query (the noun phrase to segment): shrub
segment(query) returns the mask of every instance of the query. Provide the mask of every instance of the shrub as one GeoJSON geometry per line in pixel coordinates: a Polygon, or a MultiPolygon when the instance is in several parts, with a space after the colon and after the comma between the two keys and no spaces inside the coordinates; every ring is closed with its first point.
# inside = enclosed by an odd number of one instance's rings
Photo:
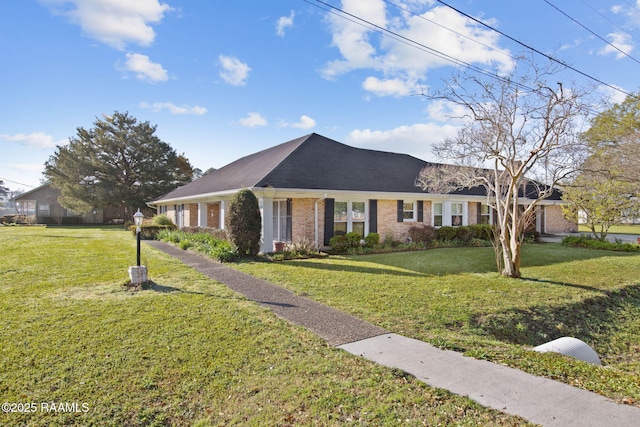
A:
{"type": "Polygon", "coordinates": [[[180,249],[185,250],[186,250],[193,246],[192,242],[191,242],[188,240],[181,240],[178,245],[180,249]]]}
{"type": "Polygon", "coordinates": [[[231,240],[237,249],[238,256],[256,256],[260,249],[261,225],[261,218],[258,201],[253,192],[247,189],[243,189],[236,194],[229,207],[229,213],[227,217],[227,226],[231,240]]]}
{"type": "Polygon", "coordinates": [[[175,230],[163,229],[158,234],[158,239],[175,244],[182,249],[192,249],[212,257],[222,262],[227,262],[235,260],[237,256],[236,252],[232,244],[228,241],[216,238],[205,232],[201,232],[191,233],[180,230],[175,230]]]}
{"type": "Polygon", "coordinates": [[[626,252],[640,252],[640,245],[629,243],[620,243],[616,242],[614,243],[607,241],[603,241],[593,238],[593,236],[585,235],[581,235],[579,236],[567,236],[562,241],[562,245],[593,249],[626,252]]]}
{"type": "Polygon", "coordinates": [[[468,226],[472,233],[472,238],[482,240],[491,241],[493,237],[494,230],[494,226],[489,224],[473,224],[468,226]]]}
{"type": "Polygon", "coordinates": [[[471,241],[473,237],[473,231],[470,227],[466,226],[459,226],[461,227],[456,227],[456,234],[455,239],[459,241],[461,243],[465,243],[465,244],[471,241]]]}
{"type": "Polygon", "coordinates": [[[338,253],[343,253],[350,249],[362,246],[361,243],[362,237],[359,233],[355,232],[350,232],[343,235],[337,235],[331,238],[329,243],[332,248],[333,252],[338,253]]]}
{"type": "Polygon", "coordinates": [[[379,245],[380,241],[380,235],[377,233],[369,233],[365,238],[365,245],[368,247],[373,247],[379,245]]]}
{"type": "MultiPolygon", "coordinates": [[[[152,240],[159,239],[159,233],[164,230],[172,230],[176,229],[176,226],[172,224],[170,225],[155,225],[147,223],[143,223],[141,226],[140,237],[144,240],[152,240]]],[[[132,232],[135,237],[137,230],[135,224],[128,227],[132,232]]]]}
{"type": "Polygon", "coordinates": [[[440,228],[439,228],[437,232],[437,238],[438,240],[447,241],[451,241],[455,239],[457,233],[456,228],[449,226],[444,226],[440,228]]]}
{"type": "Polygon", "coordinates": [[[165,214],[161,214],[154,216],[151,221],[151,224],[158,226],[169,226],[174,225],[172,220],[165,214]]]}
{"type": "Polygon", "coordinates": [[[409,228],[408,233],[413,243],[430,243],[436,239],[438,232],[436,228],[431,226],[425,225],[416,225],[409,228]]]}

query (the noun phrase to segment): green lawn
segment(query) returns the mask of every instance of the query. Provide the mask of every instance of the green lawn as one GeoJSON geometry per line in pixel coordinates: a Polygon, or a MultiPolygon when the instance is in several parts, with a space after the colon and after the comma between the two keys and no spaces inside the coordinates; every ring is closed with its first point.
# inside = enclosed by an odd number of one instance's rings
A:
{"type": "MultiPolygon", "coordinates": [[[[636,234],[640,237],[640,225],[618,225],[610,227],[609,231],[610,234],[636,234]]],[[[590,232],[590,229],[585,225],[579,225],[579,231],[584,232],[590,232]]]]}
{"type": "Polygon", "coordinates": [[[415,252],[268,263],[245,263],[237,265],[238,269],[282,285],[298,293],[343,310],[396,333],[427,341],[439,346],[464,352],[468,355],[510,365],[537,375],[545,376],[600,393],[619,401],[640,403],[640,255],[608,252],[564,247],[558,244],[525,245],[523,252],[523,280],[503,278],[495,272],[494,257],[492,248],[450,248],[415,252]],[[583,340],[596,349],[605,366],[599,367],[554,354],[541,354],[531,351],[533,347],[562,336],[572,336],[583,340]]]}
{"type": "MultiPolygon", "coordinates": [[[[278,318],[271,313],[169,257],[143,244],[142,257],[156,286],[149,290],[129,293],[124,287],[128,268],[135,260],[135,242],[130,233],[114,228],[0,227],[0,394],[3,402],[13,402],[34,412],[0,414],[1,426],[94,426],[353,425],[524,425],[521,419],[483,408],[468,399],[430,388],[396,370],[386,369],[326,345],[321,339],[278,318]],[[68,404],[67,408],[78,412],[46,412],[43,404],[68,404]]],[[[300,278],[343,275],[349,283],[357,281],[352,277],[389,278],[383,284],[395,280],[420,281],[426,273],[393,265],[397,256],[385,258],[362,258],[321,263],[311,262],[258,266],[297,287],[288,275],[301,273],[300,278]],[[360,275],[348,270],[365,269],[360,275]]],[[[394,324],[374,312],[397,313],[397,298],[378,298],[376,310],[345,300],[309,290],[314,296],[363,315],[391,328],[394,324]]],[[[328,287],[345,286],[345,280],[328,281],[328,287]]],[[[407,320],[415,309],[407,306],[407,320]]],[[[358,290],[352,290],[352,299],[357,300],[358,290]]],[[[415,322],[398,318],[398,324],[415,322]]]]}

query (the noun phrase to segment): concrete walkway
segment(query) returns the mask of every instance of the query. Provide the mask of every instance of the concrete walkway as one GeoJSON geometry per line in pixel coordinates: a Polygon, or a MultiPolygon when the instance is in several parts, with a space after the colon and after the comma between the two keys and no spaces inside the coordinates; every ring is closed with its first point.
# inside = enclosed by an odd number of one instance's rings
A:
{"type": "Polygon", "coordinates": [[[426,343],[391,333],[347,314],[300,296],[268,282],[240,272],[190,251],[185,251],[165,243],[150,240],[148,244],[176,258],[263,306],[271,309],[279,316],[307,328],[326,340],[332,345],[385,366],[401,369],[431,386],[448,390],[459,395],[466,396],[484,406],[522,417],[531,422],[546,426],[640,426],[640,407],[618,404],[602,396],[555,381],[527,374],[521,371],[489,362],[466,357],[456,352],[438,349],[426,343]]]}

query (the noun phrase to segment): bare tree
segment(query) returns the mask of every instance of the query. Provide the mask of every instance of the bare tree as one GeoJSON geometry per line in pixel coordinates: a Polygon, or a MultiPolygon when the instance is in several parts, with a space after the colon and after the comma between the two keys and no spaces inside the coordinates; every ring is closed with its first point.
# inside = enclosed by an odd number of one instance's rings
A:
{"type": "Polygon", "coordinates": [[[554,80],[553,88],[545,81],[557,72],[551,65],[541,68],[530,60],[523,59],[511,75],[484,81],[477,74],[463,73],[452,78],[436,97],[463,107],[467,124],[461,128],[456,137],[447,139],[434,148],[434,154],[454,164],[424,168],[415,184],[433,193],[446,193],[460,189],[481,186],[486,190],[487,202],[496,212],[498,232],[497,243],[502,256],[502,275],[515,278],[520,278],[521,248],[525,230],[530,224],[539,203],[553,194],[559,183],[577,170],[584,152],[577,137],[577,126],[585,117],[587,109],[583,101],[585,94],[554,80]]]}

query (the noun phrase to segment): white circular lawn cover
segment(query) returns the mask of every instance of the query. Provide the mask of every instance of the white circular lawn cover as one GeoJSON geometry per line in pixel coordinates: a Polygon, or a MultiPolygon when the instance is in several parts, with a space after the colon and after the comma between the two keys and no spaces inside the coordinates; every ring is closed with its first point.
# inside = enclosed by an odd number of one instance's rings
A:
{"type": "Polygon", "coordinates": [[[571,337],[562,337],[541,345],[534,348],[535,351],[542,352],[554,352],[573,357],[580,360],[597,365],[602,365],[600,358],[594,350],[588,345],[579,339],[571,337]]]}

